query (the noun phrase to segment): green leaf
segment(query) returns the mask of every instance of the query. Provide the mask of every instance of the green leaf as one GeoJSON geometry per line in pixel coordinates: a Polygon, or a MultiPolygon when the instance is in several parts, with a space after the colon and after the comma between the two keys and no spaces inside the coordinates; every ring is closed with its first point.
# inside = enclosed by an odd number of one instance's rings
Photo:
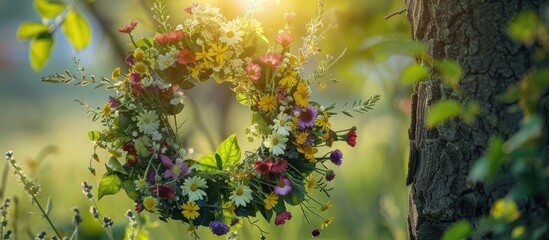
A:
{"type": "Polygon", "coordinates": [[[113,171],[121,173],[126,175],[128,174],[126,170],[123,168],[121,164],[116,157],[111,157],[108,162],[107,165],[107,167],[113,171]]]}
{"type": "Polygon", "coordinates": [[[450,60],[446,60],[439,62],[435,63],[435,66],[441,75],[443,81],[453,88],[457,88],[458,86],[459,81],[463,74],[463,71],[460,65],[456,61],[450,60]]]}
{"type": "Polygon", "coordinates": [[[40,71],[45,65],[49,60],[52,48],[53,48],[54,41],[51,35],[46,36],[32,39],[30,43],[29,50],[29,55],[31,66],[34,71],[40,71]]]}
{"type": "Polygon", "coordinates": [[[450,118],[458,116],[460,114],[461,108],[460,104],[455,100],[450,99],[448,100],[442,100],[435,103],[429,111],[427,118],[427,123],[428,127],[433,127],[442,122],[449,120],[450,118]]]}
{"type": "Polygon", "coordinates": [[[117,194],[120,190],[122,185],[122,181],[116,174],[108,175],[110,174],[106,174],[102,176],[98,189],[98,199],[100,200],[103,196],[117,194]]]}
{"type": "Polygon", "coordinates": [[[478,181],[485,178],[489,180],[493,177],[504,161],[505,155],[503,151],[503,144],[504,142],[502,138],[498,136],[491,138],[486,155],[477,160],[474,164],[469,176],[474,181],[478,181]]]}
{"type": "Polygon", "coordinates": [[[508,35],[516,41],[524,43],[532,43],[535,37],[538,25],[538,16],[535,11],[521,11],[516,17],[510,24],[508,28],[508,35]]]}
{"type": "Polygon", "coordinates": [[[237,93],[236,96],[237,101],[241,104],[245,106],[249,106],[250,104],[250,100],[247,95],[241,93],[237,93]]]}
{"type": "Polygon", "coordinates": [[[533,73],[528,76],[528,83],[532,84],[532,88],[535,89],[541,90],[545,88],[549,87],[549,69],[545,68],[543,69],[535,70],[533,73]]]}
{"type": "Polygon", "coordinates": [[[425,66],[418,64],[409,64],[403,71],[401,75],[401,82],[407,84],[412,84],[426,79],[429,75],[428,70],[425,66]]]}
{"type": "Polygon", "coordinates": [[[460,117],[466,122],[468,123],[472,123],[480,111],[480,108],[478,104],[474,101],[470,101],[465,108],[462,109],[460,117]]]}
{"type": "Polygon", "coordinates": [[[39,15],[44,18],[49,19],[53,18],[57,16],[63,12],[66,8],[66,4],[61,2],[44,0],[35,0],[34,2],[34,6],[39,15]]]}
{"type": "Polygon", "coordinates": [[[71,10],[67,15],[62,27],[65,35],[68,39],[75,49],[80,50],[86,47],[89,43],[91,39],[91,30],[90,26],[88,22],[80,13],[75,10],[71,10]]]}
{"type": "Polygon", "coordinates": [[[231,167],[236,165],[239,161],[241,157],[241,151],[237,141],[236,135],[234,134],[230,136],[220,144],[216,152],[220,156],[222,163],[222,168],[220,169],[224,169],[227,167],[231,167]]]}
{"type": "Polygon", "coordinates": [[[505,143],[503,147],[505,152],[509,153],[538,138],[541,136],[543,127],[543,121],[540,115],[533,115],[532,116],[526,117],[521,124],[520,130],[515,134],[505,143]]]}
{"type": "Polygon", "coordinates": [[[198,168],[199,171],[214,172],[218,169],[217,166],[217,162],[215,156],[217,154],[213,153],[210,153],[210,154],[203,156],[196,161],[200,164],[202,165],[198,168]]]}
{"type": "Polygon", "coordinates": [[[28,21],[21,23],[18,28],[16,35],[18,40],[27,40],[38,37],[49,32],[49,26],[43,24],[39,22],[29,22],[28,21]]]}
{"type": "Polygon", "coordinates": [[[88,136],[89,140],[95,142],[95,141],[99,141],[101,137],[101,133],[99,131],[93,130],[95,131],[90,131],[88,132],[88,136]]]}
{"type": "Polygon", "coordinates": [[[49,215],[49,214],[52,210],[53,209],[53,205],[52,202],[51,197],[48,197],[47,206],[46,205],[45,215],[49,215]]]}
{"type": "Polygon", "coordinates": [[[257,128],[260,134],[267,135],[271,134],[271,130],[268,123],[265,120],[261,114],[257,112],[253,113],[252,113],[250,117],[252,122],[256,123],[257,124],[257,128]]]}
{"type": "Polygon", "coordinates": [[[219,154],[216,153],[215,156],[216,161],[216,165],[218,169],[218,170],[222,170],[223,168],[223,162],[219,154]]]}
{"type": "Polygon", "coordinates": [[[468,221],[464,220],[462,220],[452,225],[445,233],[442,238],[442,240],[458,240],[465,239],[471,236],[473,230],[471,225],[468,221]]]}

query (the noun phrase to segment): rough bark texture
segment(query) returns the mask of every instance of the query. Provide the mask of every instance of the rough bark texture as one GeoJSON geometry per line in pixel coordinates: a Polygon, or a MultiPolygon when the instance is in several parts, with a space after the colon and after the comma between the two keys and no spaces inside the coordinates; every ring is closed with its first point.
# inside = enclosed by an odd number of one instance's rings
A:
{"type": "Polygon", "coordinates": [[[531,66],[530,50],[507,39],[506,27],[512,17],[522,10],[538,8],[541,1],[503,0],[407,0],[407,16],[411,25],[413,38],[427,43],[428,53],[436,59],[455,59],[463,66],[464,74],[460,82],[460,93],[456,93],[435,79],[422,82],[414,87],[412,118],[410,130],[410,159],[407,183],[411,188],[409,199],[410,208],[409,221],[409,239],[439,239],[449,225],[459,219],[473,220],[489,212],[490,205],[497,199],[504,196],[513,183],[512,178],[504,178],[491,185],[471,184],[466,179],[472,164],[485,152],[490,137],[496,134],[506,139],[517,130],[522,115],[507,111],[508,105],[498,101],[498,96],[505,92],[510,85],[517,83],[531,66]],[[452,98],[464,103],[474,99],[482,109],[475,122],[470,125],[458,120],[453,120],[429,130],[425,124],[426,112],[433,102],[446,98],[452,98]]]}

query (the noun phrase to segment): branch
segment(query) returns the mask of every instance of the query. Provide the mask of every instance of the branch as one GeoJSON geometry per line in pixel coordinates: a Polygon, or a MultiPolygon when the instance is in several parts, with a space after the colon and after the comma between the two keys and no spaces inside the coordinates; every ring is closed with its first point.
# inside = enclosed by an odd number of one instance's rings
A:
{"type": "Polygon", "coordinates": [[[405,9],[402,9],[398,11],[384,17],[385,20],[387,20],[392,17],[398,15],[402,14],[403,13],[407,10],[407,8],[403,8],[405,9]]]}
{"type": "Polygon", "coordinates": [[[114,50],[118,60],[122,62],[126,58],[126,54],[124,49],[125,43],[120,40],[117,36],[118,32],[113,28],[113,24],[102,15],[97,7],[97,1],[87,5],[91,13],[98,22],[100,24],[101,28],[105,34],[106,37],[110,39],[113,44],[114,50]]]}

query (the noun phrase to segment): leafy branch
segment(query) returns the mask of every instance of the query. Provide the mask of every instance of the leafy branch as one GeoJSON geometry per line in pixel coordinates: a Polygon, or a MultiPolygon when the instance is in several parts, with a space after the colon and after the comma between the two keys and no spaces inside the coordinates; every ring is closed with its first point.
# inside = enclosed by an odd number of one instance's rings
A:
{"type": "MultiPolygon", "coordinates": [[[[74,68],[78,70],[81,76],[72,73],[68,70],[65,70],[63,74],[57,73],[53,74],[42,78],[42,82],[54,83],[61,84],[69,84],[76,81],[75,86],[79,85],[84,86],[90,83],[97,83],[97,77],[93,75],[87,76],[85,68],[81,66],[80,61],[74,57],[73,60],[74,68]]],[[[99,88],[103,86],[107,86],[107,90],[112,85],[112,81],[110,79],[103,77],[99,77],[100,81],[100,84],[94,88],[99,88]]]]}
{"type": "MultiPolygon", "coordinates": [[[[340,113],[342,113],[350,117],[354,117],[351,113],[351,111],[360,114],[364,114],[371,110],[372,110],[376,103],[380,100],[381,96],[378,94],[375,95],[370,97],[366,100],[362,100],[354,101],[352,105],[349,108],[349,103],[345,103],[340,111],[340,113]]],[[[331,110],[335,108],[335,104],[326,109],[327,111],[331,110]]]]}

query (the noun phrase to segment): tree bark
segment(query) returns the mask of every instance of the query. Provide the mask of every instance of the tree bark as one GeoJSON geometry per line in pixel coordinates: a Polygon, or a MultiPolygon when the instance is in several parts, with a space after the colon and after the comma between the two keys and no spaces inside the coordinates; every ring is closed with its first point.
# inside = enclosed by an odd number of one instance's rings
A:
{"type": "Polygon", "coordinates": [[[539,9],[541,0],[407,0],[407,14],[414,39],[426,42],[428,54],[436,59],[456,59],[463,68],[463,76],[459,83],[459,93],[452,90],[433,77],[416,85],[412,97],[412,120],[409,132],[410,144],[410,158],[407,185],[411,185],[408,222],[409,232],[409,239],[440,239],[446,228],[459,219],[469,219],[475,224],[475,219],[489,213],[490,207],[495,200],[504,196],[513,184],[512,177],[500,179],[491,185],[481,183],[473,184],[468,181],[467,176],[475,160],[482,156],[492,135],[498,135],[506,139],[518,129],[522,115],[518,112],[508,112],[508,105],[497,99],[512,85],[517,83],[532,65],[531,50],[510,40],[507,36],[507,26],[512,17],[522,10],[531,9],[539,9]],[[472,125],[459,120],[453,120],[429,129],[425,124],[426,114],[431,105],[439,99],[455,99],[463,104],[471,100],[477,101],[482,110],[472,125]]]}

